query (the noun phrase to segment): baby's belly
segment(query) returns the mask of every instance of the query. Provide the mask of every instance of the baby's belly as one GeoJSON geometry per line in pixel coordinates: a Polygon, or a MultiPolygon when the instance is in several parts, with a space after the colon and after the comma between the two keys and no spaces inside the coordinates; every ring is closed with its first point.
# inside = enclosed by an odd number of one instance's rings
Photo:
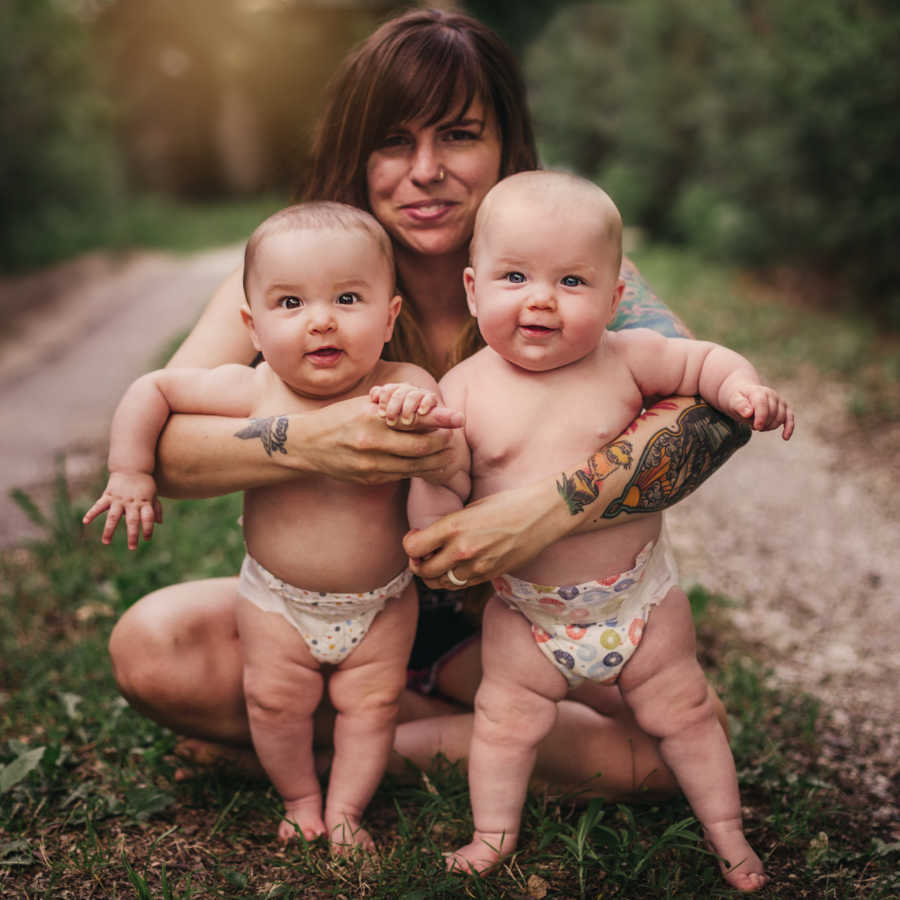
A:
{"type": "Polygon", "coordinates": [[[369,488],[335,483],[333,491],[301,484],[246,492],[244,504],[244,535],[249,553],[263,566],[283,581],[306,589],[330,592],[355,592],[370,591],[387,583],[406,567],[408,561],[400,542],[407,529],[405,510],[405,491],[395,484],[369,488]]]}
{"type": "Polygon", "coordinates": [[[636,556],[648,542],[657,540],[662,520],[661,514],[649,514],[627,520],[622,524],[591,533],[574,535],[556,542],[532,560],[512,573],[516,577],[535,583],[549,585],[566,585],[601,579],[618,574],[633,567],[636,556]]]}

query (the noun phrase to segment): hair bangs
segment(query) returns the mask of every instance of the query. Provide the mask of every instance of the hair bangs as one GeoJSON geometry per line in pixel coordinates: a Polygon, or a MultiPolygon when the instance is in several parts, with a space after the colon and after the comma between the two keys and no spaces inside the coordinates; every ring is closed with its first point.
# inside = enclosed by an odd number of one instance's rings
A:
{"type": "Polygon", "coordinates": [[[382,84],[378,133],[376,141],[386,137],[391,127],[416,120],[430,126],[448,118],[464,115],[476,98],[492,108],[492,95],[483,65],[477,53],[464,36],[451,29],[436,29],[416,42],[408,41],[398,48],[382,84]]]}

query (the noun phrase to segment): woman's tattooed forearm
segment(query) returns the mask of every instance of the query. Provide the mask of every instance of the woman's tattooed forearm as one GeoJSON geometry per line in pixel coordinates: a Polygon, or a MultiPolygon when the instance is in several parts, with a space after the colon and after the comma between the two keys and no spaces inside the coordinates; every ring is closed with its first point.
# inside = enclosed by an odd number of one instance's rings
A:
{"type": "Polygon", "coordinates": [[[259,438],[266,452],[270,457],[276,451],[283,454],[287,453],[285,445],[289,420],[287,416],[273,416],[265,418],[252,418],[248,426],[235,434],[238,438],[246,440],[254,438],[259,438]]]}
{"type": "MultiPolygon", "coordinates": [[[[622,513],[647,513],[660,511],[678,502],[698,487],[740,447],[748,441],[751,433],[747,426],[738,424],[697,397],[679,415],[674,427],[663,427],[651,435],[637,462],[633,464],[633,447],[630,441],[619,439],[592,456],[584,467],[571,474],[563,474],[556,487],[574,516],[598,498],[602,483],[613,471],[622,468],[633,472],[621,495],[611,502],[602,513],[602,518],[613,518],[622,513]]],[[[645,413],[642,419],[653,418],[657,410],[675,408],[671,401],[663,401],[645,413]]]]}
{"type": "Polygon", "coordinates": [[[631,442],[624,440],[617,440],[589,458],[585,466],[570,474],[562,473],[560,480],[556,484],[557,489],[567,505],[572,515],[582,512],[585,507],[596,500],[599,495],[601,482],[619,468],[630,469],[633,449],[631,442]]]}

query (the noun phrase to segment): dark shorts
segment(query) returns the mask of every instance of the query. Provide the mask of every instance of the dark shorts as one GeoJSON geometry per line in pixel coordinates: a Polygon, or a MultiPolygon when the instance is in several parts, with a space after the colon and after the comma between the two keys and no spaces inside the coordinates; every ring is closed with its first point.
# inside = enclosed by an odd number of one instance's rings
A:
{"type": "Polygon", "coordinates": [[[432,590],[416,577],[415,581],[419,596],[419,621],[408,667],[407,688],[423,694],[433,693],[440,668],[452,657],[476,638],[480,631],[464,611],[460,592],[432,590]]]}

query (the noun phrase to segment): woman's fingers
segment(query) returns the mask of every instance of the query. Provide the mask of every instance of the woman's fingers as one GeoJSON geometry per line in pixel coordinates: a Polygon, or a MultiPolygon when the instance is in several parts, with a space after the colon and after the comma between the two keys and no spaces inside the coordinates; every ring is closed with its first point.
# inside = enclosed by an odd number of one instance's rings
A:
{"type": "Polygon", "coordinates": [[[553,488],[539,483],[494,494],[439,520],[421,531],[411,531],[404,537],[404,548],[410,558],[412,570],[433,587],[455,587],[447,572],[452,570],[457,580],[466,580],[468,584],[477,584],[517,569],[566,533],[566,517],[549,515],[551,508],[562,507],[553,488]]]}

